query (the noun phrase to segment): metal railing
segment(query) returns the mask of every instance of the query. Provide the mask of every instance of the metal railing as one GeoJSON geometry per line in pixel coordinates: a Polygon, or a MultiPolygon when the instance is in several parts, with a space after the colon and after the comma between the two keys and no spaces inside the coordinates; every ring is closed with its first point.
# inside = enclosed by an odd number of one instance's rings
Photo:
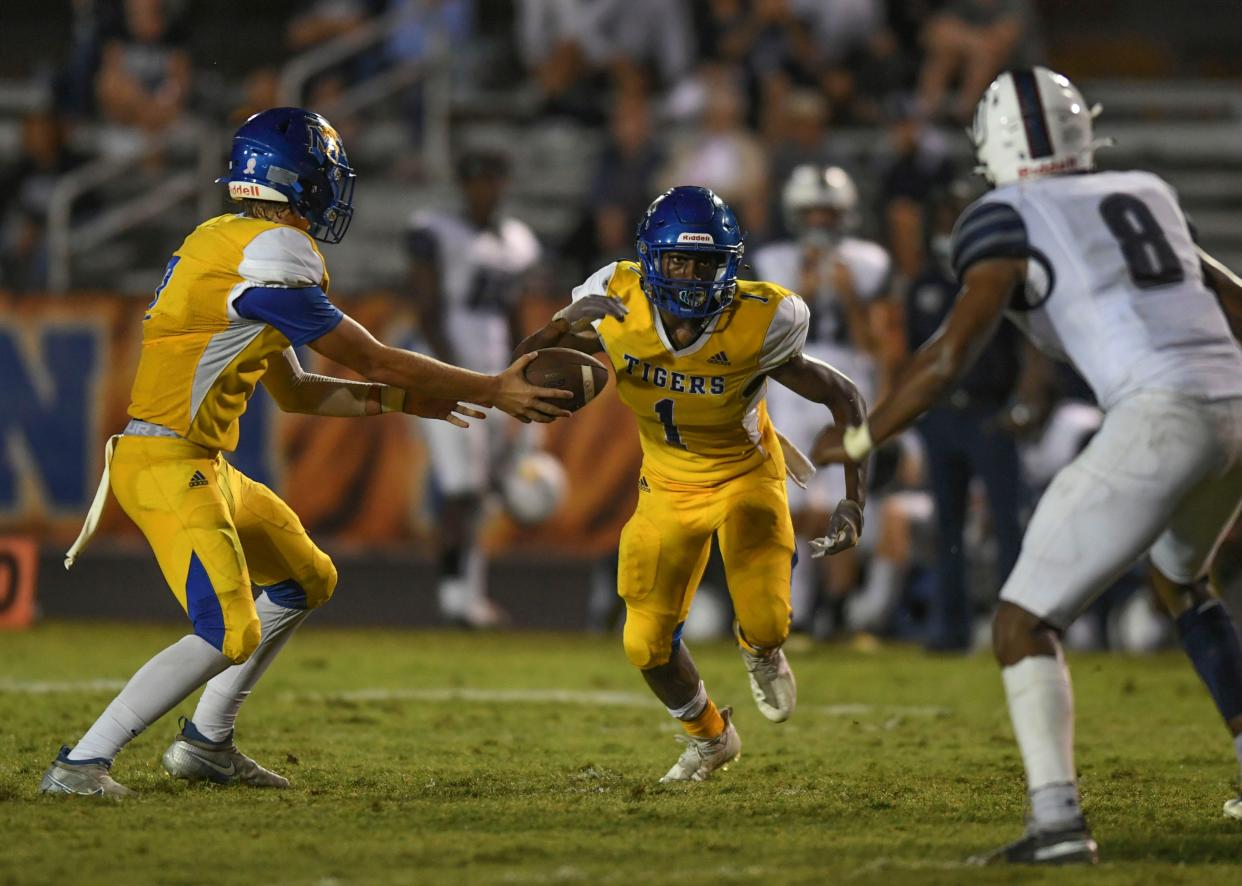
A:
{"type": "Polygon", "coordinates": [[[196,197],[204,215],[209,213],[213,195],[209,187],[217,160],[218,143],[215,129],[198,119],[187,122],[196,148],[197,162],[194,170],[171,175],[152,188],[107,209],[75,226],[73,222],[73,207],[85,195],[120,180],[148,157],[168,147],[171,140],[167,135],[150,139],[139,149],[114,156],[106,156],[62,176],[50,194],[47,223],[48,287],[51,292],[64,293],[71,287],[73,280],[72,264],[75,256],[100,246],[191,197],[196,197]]]}

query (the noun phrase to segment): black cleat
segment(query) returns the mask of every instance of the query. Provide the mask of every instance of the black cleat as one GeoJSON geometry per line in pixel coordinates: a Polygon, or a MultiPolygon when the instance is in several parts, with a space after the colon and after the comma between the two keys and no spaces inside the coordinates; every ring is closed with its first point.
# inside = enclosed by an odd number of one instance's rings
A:
{"type": "Polygon", "coordinates": [[[1020,839],[990,852],[970,857],[966,864],[977,865],[1014,864],[1045,865],[1082,864],[1098,864],[1098,847],[1084,820],[1080,820],[1062,829],[1043,831],[1030,830],[1020,839]]]}

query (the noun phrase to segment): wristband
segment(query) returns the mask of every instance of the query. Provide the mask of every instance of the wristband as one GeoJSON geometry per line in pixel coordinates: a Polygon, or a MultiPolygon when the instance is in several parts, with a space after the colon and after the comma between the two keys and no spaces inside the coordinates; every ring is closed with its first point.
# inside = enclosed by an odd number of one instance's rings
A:
{"type": "Polygon", "coordinates": [[[405,404],[406,394],[405,389],[387,385],[379,385],[380,401],[380,413],[402,412],[405,404]]]}
{"type": "Polygon", "coordinates": [[[853,462],[860,462],[873,449],[873,443],[868,423],[857,426],[848,427],[843,434],[842,442],[845,453],[853,462]]]}

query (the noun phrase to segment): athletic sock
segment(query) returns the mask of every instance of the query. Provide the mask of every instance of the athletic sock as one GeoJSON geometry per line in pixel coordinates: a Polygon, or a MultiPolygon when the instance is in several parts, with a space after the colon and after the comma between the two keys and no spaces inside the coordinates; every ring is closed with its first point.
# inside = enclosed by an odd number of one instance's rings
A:
{"type": "Polygon", "coordinates": [[[1025,766],[1032,803],[1033,818],[1036,829],[1045,830],[1058,828],[1074,822],[1081,816],[1073,759],[1073,703],[1068,671],[1060,654],[1056,656],[1031,656],[1001,670],[1015,734],[1025,766]]]}
{"type": "Polygon", "coordinates": [[[265,591],[255,601],[256,610],[261,622],[261,641],[247,661],[229,668],[216,676],[208,682],[193,717],[192,724],[204,737],[213,742],[225,742],[230,739],[240,709],[255,685],[299,626],[309,614],[309,610],[287,607],[273,601],[265,591]]]}
{"type": "Polygon", "coordinates": [[[900,600],[901,586],[904,575],[900,564],[888,558],[876,557],[869,566],[867,578],[861,589],[847,598],[846,608],[849,624],[852,629],[865,632],[880,632],[886,627],[900,600]]]}
{"type": "Polygon", "coordinates": [[[1237,632],[1220,600],[1211,600],[1201,605],[1187,610],[1175,619],[1181,644],[1213,699],[1223,719],[1227,722],[1242,715],[1242,649],[1237,632]]]}
{"type": "Polygon", "coordinates": [[[487,565],[486,557],[478,545],[472,545],[467,548],[454,549],[442,559],[442,571],[439,587],[439,603],[441,614],[448,618],[466,618],[479,604],[484,597],[487,565]]]}
{"type": "Polygon", "coordinates": [[[125,744],[140,734],[205,682],[229,667],[230,661],[208,642],[196,635],[187,635],[156,655],[140,668],[68,755],[69,762],[102,759],[111,761],[125,744]]]}
{"type": "Polygon", "coordinates": [[[724,721],[716,706],[707,695],[704,684],[700,681],[696,694],[687,704],[679,708],[668,708],[670,715],[681,721],[683,727],[689,735],[702,739],[717,738],[724,730],[724,721]]]}

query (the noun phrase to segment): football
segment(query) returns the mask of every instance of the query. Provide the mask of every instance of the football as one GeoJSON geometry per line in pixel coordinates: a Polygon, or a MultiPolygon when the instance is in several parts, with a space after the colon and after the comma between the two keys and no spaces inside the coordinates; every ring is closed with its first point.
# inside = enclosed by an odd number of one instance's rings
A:
{"type": "Polygon", "coordinates": [[[599,360],[587,354],[568,348],[549,348],[541,350],[525,369],[525,378],[533,384],[544,387],[558,388],[571,391],[575,396],[571,399],[557,400],[556,405],[575,413],[597,396],[609,383],[609,371],[599,360]]]}

